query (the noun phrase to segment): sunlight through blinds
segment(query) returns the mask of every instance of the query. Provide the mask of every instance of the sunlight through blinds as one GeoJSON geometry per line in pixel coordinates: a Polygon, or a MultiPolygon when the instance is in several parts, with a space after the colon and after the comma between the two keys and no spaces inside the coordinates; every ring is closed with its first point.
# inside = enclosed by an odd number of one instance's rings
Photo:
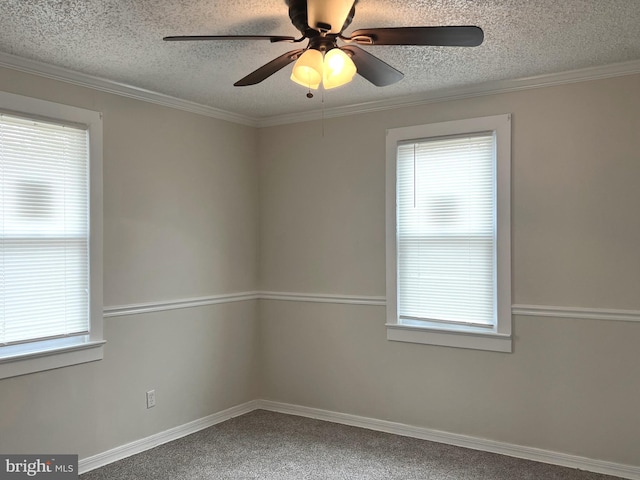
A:
{"type": "Polygon", "coordinates": [[[496,202],[495,141],[493,132],[479,134],[429,139],[398,145],[397,170],[398,312],[400,321],[406,323],[425,321],[492,327],[495,322],[495,208],[496,202]]]}
{"type": "Polygon", "coordinates": [[[4,114],[0,114],[0,344],[7,345],[45,339],[85,334],[89,331],[89,286],[88,133],[84,129],[4,114]]]}

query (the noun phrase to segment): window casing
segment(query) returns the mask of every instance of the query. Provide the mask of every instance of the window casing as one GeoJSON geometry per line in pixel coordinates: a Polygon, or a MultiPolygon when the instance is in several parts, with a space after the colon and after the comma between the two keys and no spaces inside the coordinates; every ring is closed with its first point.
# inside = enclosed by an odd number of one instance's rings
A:
{"type": "Polygon", "coordinates": [[[394,129],[387,131],[387,333],[390,340],[507,352],[511,352],[510,175],[510,114],[394,129]]]}
{"type": "Polygon", "coordinates": [[[102,359],[102,314],[102,121],[99,113],[21,96],[0,92],[0,244],[0,379],[102,359]]]}

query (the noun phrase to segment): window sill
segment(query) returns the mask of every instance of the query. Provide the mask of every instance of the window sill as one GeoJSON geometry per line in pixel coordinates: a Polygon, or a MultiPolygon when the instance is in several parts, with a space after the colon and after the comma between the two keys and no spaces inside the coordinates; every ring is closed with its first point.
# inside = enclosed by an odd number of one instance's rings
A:
{"type": "Polygon", "coordinates": [[[12,377],[99,360],[103,359],[103,347],[106,341],[92,341],[86,336],[51,340],[29,344],[0,347],[0,379],[12,377]]]}
{"type": "Polygon", "coordinates": [[[395,341],[453,347],[510,353],[512,352],[512,335],[483,331],[479,329],[446,328],[431,326],[421,326],[387,323],[387,340],[395,341]]]}

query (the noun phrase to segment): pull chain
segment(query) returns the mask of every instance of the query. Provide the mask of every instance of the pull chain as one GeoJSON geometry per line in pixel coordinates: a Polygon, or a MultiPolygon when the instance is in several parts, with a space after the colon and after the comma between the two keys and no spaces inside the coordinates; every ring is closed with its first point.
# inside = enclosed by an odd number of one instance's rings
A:
{"type": "Polygon", "coordinates": [[[321,118],[321,122],[322,138],[324,138],[325,134],[325,112],[324,91],[324,87],[322,90],[321,97],[322,113],[321,118]]]}

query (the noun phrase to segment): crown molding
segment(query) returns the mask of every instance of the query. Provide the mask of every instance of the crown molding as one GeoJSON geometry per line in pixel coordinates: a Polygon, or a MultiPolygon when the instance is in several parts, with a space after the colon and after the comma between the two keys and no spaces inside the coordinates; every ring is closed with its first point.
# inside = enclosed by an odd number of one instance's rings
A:
{"type": "Polygon", "coordinates": [[[0,52],[0,67],[3,67],[72,84],[151,103],[230,122],[254,127],[258,126],[258,119],[204,105],[107,79],[78,72],[72,70],[6,53],[0,52]]]}
{"type": "Polygon", "coordinates": [[[99,77],[86,74],[50,64],[0,52],[0,67],[3,67],[109,93],[152,103],[230,122],[259,128],[354,115],[407,107],[411,107],[462,99],[586,81],[636,74],[640,73],[640,60],[631,61],[509,80],[504,80],[440,90],[418,94],[331,108],[324,111],[318,110],[264,117],[254,117],[231,112],[99,77]]]}
{"type": "Polygon", "coordinates": [[[406,107],[411,107],[475,97],[507,93],[530,89],[546,87],[636,74],[640,73],[640,60],[579,69],[557,73],[540,75],[510,80],[493,81],[474,85],[444,89],[412,95],[331,108],[324,111],[318,110],[267,117],[258,120],[258,127],[266,127],[332,118],[394,109],[406,107]]]}

